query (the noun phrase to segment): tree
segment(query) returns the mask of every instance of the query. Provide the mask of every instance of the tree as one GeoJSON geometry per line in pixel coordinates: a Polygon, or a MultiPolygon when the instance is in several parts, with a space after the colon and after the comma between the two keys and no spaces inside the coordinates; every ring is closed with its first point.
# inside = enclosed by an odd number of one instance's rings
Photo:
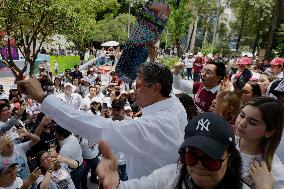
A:
{"type": "Polygon", "coordinates": [[[114,18],[107,18],[98,22],[97,21],[96,27],[94,30],[94,36],[95,40],[100,41],[108,41],[113,40],[117,41],[121,44],[123,44],[127,42],[128,36],[127,29],[128,23],[128,19],[130,15],[130,21],[131,25],[133,25],[135,20],[135,17],[131,15],[125,14],[121,14],[114,18]]]}
{"type": "Polygon", "coordinates": [[[7,40],[6,46],[8,56],[6,58],[1,50],[1,55],[3,59],[11,69],[17,80],[21,79],[29,63],[30,67],[30,71],[29,75],[33,77],[34,64],[42,44],[46,41],[49,36],[53,36],[55,34],[65,34],[69,40],[72,40],[79,47],[85,42],[92,41],[93,37],[91,32],[96,22],[96,18],[101,12],[108,13],[104,16],[110,16],[120,5],[114,0],[105,1],[101,0],[83,0],[79,1],[75,0],[48,0],[50,1],[42,0],[3,0],[0,9],[0,27],[2,31],[5,31],[8,39],[15,38],[16,42],[14,46],[20,50],[24,57],[25,61],[23,69],[19,69],[14,63],[11,53],[12,48],[10,40],[7,40]]]}

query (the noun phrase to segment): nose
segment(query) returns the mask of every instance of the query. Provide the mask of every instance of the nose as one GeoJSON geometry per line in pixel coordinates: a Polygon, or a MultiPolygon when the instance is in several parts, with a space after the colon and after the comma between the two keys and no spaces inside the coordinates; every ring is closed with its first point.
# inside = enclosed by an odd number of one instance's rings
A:
{"type": "Polygon", "coordinates": [[[244,118],[241,120],[240,121],[238,126],[244,128],[246,128],[246,119],[244,118]]]}

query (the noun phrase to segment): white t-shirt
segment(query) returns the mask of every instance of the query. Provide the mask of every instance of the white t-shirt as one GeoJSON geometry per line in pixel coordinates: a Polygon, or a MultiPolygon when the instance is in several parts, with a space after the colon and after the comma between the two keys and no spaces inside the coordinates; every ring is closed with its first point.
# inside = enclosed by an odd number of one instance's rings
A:
{"type": "MultiPolygon", "coordinates": [[[[284,166],[279,159],[275,153],[272,163],[271,172],[275,180],[275,184],[273,188],[274,189],[284,189],[284,176],[283,178],[284,172],[284,166]]],[[[254,161],[255,160],[262,161],[263,159],[263,155],[248,155],[241,152],[240,153],[242,160],[242,176],[245,182],[245,183],[249,185],[253,183],[248,171],[250,163],[254,161]]],[[[240,151],[238,142],[236,146],[239,151],[240,151]]]]}
{"type": "Polygon", "coordinates": [[[21,189],[19,188],[23,185],[23,181],[20,177],[16,177],[16,179],[11,186],[7,187],[0,187],[0,189],[21,189]]]}
{"type": "MultiPolygon", "coordinates": [[[[70,175],[67,171],[62,165],[61,168],[59,170],[55,171],[52,172],[52,177],[49,183],[49,185],[48,189],[75,189],[75,186],[72,180],[70,175]]],[[[44,179],[44,175],[40,175],[36,181],[37,186],[39,186],[44,179]]]]}

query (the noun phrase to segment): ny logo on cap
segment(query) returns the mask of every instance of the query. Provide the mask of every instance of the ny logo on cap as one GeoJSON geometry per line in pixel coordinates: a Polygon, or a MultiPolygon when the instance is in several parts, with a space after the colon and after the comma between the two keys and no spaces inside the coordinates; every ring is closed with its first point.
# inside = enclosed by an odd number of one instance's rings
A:
{"type": "Polygon", "coordinates": [[[210,122],[207,118],[204,122],[203,118],[198,121],[198,126],[197,124],[196,130],[201,130],[202,132],[204,128],[206,131],[209,131],[209,127],[208,129],[210,122]]]}

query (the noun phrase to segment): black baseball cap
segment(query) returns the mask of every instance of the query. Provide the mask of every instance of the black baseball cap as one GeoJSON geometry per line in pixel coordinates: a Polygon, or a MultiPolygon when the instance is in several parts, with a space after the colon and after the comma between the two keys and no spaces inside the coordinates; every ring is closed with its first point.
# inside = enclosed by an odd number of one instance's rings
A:
{"type": "Polygon", "coordinates": [[[210,112],[206,112],[199,115],[190,120],[188,124],[185,129],[185,133],[184,140],[183,144],[180,146],[179,153],[182,153],[186,147],[193,147],[199,149],[205,153],[205,154],[214,159],[220,159],[224,153],[227,148],[231,145],[235,145],[235,137],[233,129],[230,125],[224,118],[219,115],[215,113],[210,112]]]}

